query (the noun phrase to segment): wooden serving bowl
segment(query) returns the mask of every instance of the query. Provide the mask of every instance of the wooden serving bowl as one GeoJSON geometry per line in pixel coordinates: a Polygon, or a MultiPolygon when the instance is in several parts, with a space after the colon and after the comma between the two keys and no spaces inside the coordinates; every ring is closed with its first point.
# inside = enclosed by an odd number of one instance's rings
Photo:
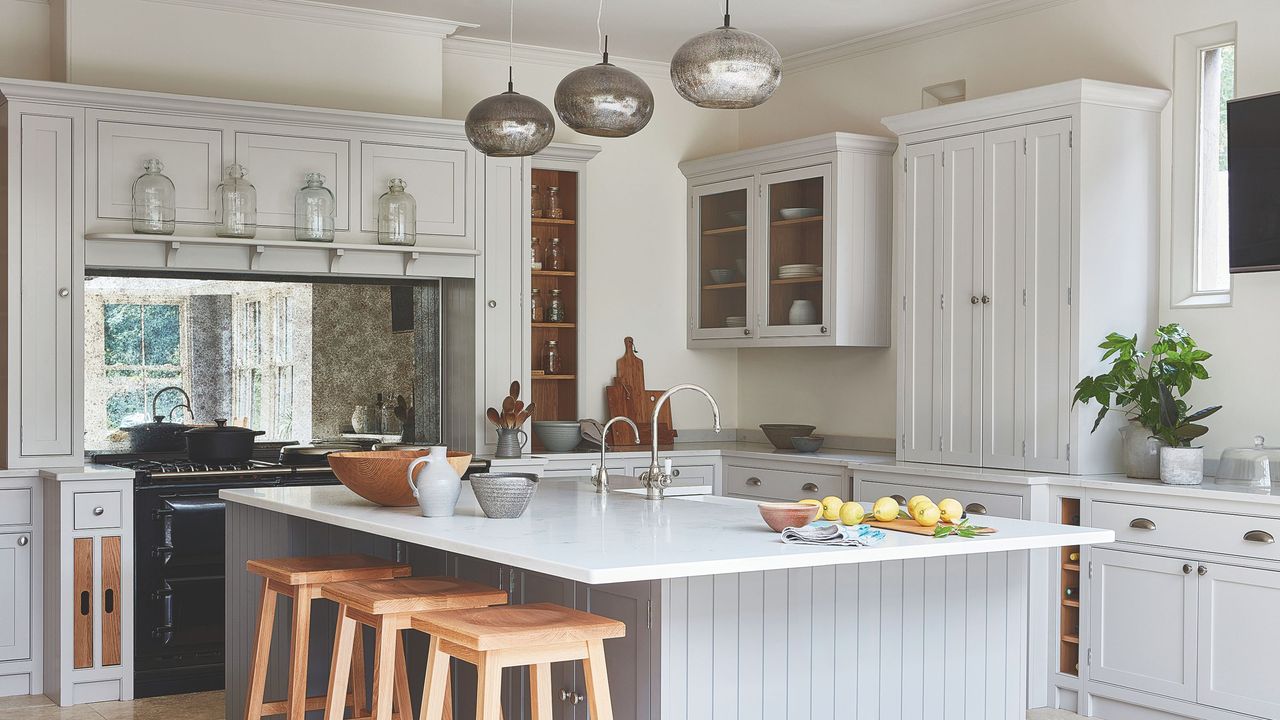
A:
{"type": "Polygon", "coordinates": [[[789,502],[775,502],[773,503],[758,503],[758,511],[768,526],[775,532],[781,532],[788,527],[803,527],[815,520],[821,508],[815,505],[789,502]]]}
{"type": "MultiPolygon", "coordinates": [[[[327,460],[338,479],[347,487],[360,496],[376,504],[389,507],[404,507],[417,505],[408,484],[407,477],[408,466],[414,459],[427,455],[430,451],[423,449],[399,450],[330,453],[327,460]]],[[[449,464],[461,476],[468,470],[472,457],[471,453],[450,450],[447,454],[449,464]]]]}

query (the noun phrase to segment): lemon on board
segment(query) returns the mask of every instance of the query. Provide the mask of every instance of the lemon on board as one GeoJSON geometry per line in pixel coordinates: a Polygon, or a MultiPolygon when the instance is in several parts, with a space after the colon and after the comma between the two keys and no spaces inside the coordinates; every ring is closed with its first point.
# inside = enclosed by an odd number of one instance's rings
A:
{"type": "Polygon", "coordinates": [[[878,520],[883,522],[887,522],[895,519],[899,516],[900,508],[896,500],[890,497],[882,497],[875,501],[872,511],[873,516],[878,520]]]}
{"type": "Polygon", "coordinates": [[[860,502],[851,501],[843,504],[840,509],[839,514],[839,519],[842,524],[849,526],[856,525],[862,522],[865,516],[865,511],[860,502]]]}
{"type": "Polygon", "coordinates": [[[933,527],[937,525],[941,514],[938,506],[931,503],[927,505],[922,504],[917,507],[917,511],[915,515],[915,521],[920,525],[926,527],[933,527]]]}
{"type": "Polygon", "coordinates": [[[844,503],[842,499],[836,496],[826,496],[821,502],[823,510],[822,517],[826,520],[833,521],[839,519],[840,509],[844,503]]]}
{"type": "Polygon", "coordinates": [[[798,501],[799,504],[802,504],[815,506],[814,520],[818,519],[823,514],[823,506],[822,501],[810,498],[806,498],[798,501]]]}
{"type": "Polygon", "coordinates": [[[950,523],[956,523],[960,521],[964,512],[963,507],[957,500],[950,498],[946,498],[937,503],[941,513],[941,520],[950,523]]]}
{"type": "Polygon", "coordinates": [[[916,495],[908,500],[907,505],[908,512],[913,515],[915,510],[916,505],[922,502],[931,502],[931,500],[928,496],[922,495],[916,495]]]}

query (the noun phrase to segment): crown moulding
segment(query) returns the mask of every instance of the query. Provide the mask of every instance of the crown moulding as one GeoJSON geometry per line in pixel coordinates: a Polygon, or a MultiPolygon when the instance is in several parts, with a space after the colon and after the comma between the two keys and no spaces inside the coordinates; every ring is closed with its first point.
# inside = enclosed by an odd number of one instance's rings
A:
{"type": "Polygon", "coordinates": [[[392,32],[440,38],[446,38],[458,30],[477,28],[477,24],[372,9],[351,7],[309,0],[145,0],[152,3],[185,6],[220,11],[280,18],[385,32],[392,32]]]}

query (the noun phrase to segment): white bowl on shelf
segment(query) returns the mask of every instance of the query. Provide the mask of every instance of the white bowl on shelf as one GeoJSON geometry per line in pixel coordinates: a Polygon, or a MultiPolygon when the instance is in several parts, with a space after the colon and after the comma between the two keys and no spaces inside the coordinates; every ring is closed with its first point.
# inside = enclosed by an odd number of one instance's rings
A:
{"type": "Polygon", "coordinates": [[[708,271],[713,283],[718,284],[724,284],[732,282],[735,277],[735,270],[728,268],[713,268],[708,271]]]}
{"type": "Polygon", "coordinates": [[[746,218],[746,210],[730,210],[725,213],[727,218],[736,225],[744,225],[746,218]]]}
{"type": "Polygon", "coordinates": [[[820,216],[822,212],[821,208],[801,207],[795,207],[793,208],[784,208],[780,209],[779,214],[783,220],[790,220],[807,218],[820,216]]]}

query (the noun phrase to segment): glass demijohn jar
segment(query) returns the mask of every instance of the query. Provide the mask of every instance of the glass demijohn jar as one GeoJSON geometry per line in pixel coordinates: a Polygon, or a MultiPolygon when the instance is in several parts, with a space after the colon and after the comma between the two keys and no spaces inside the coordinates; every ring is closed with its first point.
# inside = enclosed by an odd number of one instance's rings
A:
{"type": "Polygon", "coordinates": [[[560,271],[564,270],[564,262],[563,251],[560,245],[560,239],[557,237],[551,240],[550,245],[547,251],[546,261],[549,270],[556,271],[560,271]]]}
{"type": "Polygon", "coordinates": [[[295,239],[301,241],[334,242],[336,205],[334,193],[325,186],[325,175],[313,171],[305,176],[305,185],[296,192],[295,199],[295,239]]]}
{"type": "Polygon", "coordinates": [[[219,237],[242,238],[252,238],[256,233],[256,189],[246,179],[247,171],[242,165],[234,163],[226,168],[226,176],[218,188],[219,210],[215,226],[215,234],[219,237]]]}
{"type": "Polygon", "coordinates": [[[377,242],[383,245],[402,245],[411,246],[416,244],[416,201],[413,196],[405,191],[406,183],[402,178],[395,178],[389,181],[389,190],[378,199],[378,221],[377,242]]]}
{"type": "Polygon", "coordinates": [[[539,239],[536,235],[532,237],[531,248],[531,266],[532,270],[542,270],[544,258],[543,247],[539,239]]]}
{"type": "Polygon", "coordinates": [[[542,362],[544,374],[555,375],[561,373],[561,358],[557,340],[548,340],[545,345],[542,355],[542,362]]]}
{"type": "Polygon", "coordinates": [[[561,293],[559,289],[552,289],[550,302],[547,312],[547,321],[556,323],[565,322],[565,315],[564,306],[561,297],[561,293]]]}
{"type": "Polygon", "coordinates": [[[550,186],[548,189],[548,194],[545,213],[548,218],[557,219],[563,218],[563,209],[560,203],[559,190],[558,186],[550,186]]]}
{"type": "Polygon", "coordinates": [[[539,186],[535,184],[531,184],[531,217],[536,218],[541,218],[544,214],[542,196],[539,190],[539,186]]]}
{"type": "Polygon", "coordinates": [[[143,234],[174,234],[176,216],[175,187],[172,181],[163,173],[164,165],[159,159],[151,158],[144,162],[144,173],[135,180],[132,191],[133,210],[132,215],[133,232],[143,234]]]}
{"type": "Polygon", "coordinates": [[[544,321],[544,311],[540,292],[538,288],[533,288],[531,291],[531,321],[535,323],[539,323],[544,321]]]}

